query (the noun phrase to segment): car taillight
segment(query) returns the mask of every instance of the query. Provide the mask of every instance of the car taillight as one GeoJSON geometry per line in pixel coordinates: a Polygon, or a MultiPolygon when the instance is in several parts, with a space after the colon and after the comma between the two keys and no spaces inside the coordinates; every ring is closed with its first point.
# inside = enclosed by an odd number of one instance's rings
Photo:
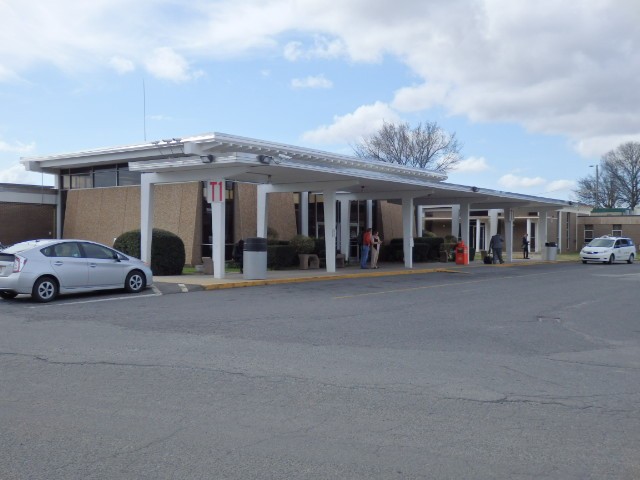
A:
{"type": "Polygon", "coordinates": [[[13,273],[19,273],[23,269],[27,262],[27,259],[18,255],[16,255],[14,261],[13,269],[13,273]]]}

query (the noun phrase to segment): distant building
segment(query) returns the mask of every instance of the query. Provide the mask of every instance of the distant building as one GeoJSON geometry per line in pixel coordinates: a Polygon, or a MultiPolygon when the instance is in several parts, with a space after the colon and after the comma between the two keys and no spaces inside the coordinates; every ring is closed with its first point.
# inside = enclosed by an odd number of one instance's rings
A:
{"type": "Polygon", "coordinates": [[[0,183],[0,243],[5,246],[25,240],[39,238],[55,238],[56,232],[56,217],[57,191],[54,187],[0,183]]]}

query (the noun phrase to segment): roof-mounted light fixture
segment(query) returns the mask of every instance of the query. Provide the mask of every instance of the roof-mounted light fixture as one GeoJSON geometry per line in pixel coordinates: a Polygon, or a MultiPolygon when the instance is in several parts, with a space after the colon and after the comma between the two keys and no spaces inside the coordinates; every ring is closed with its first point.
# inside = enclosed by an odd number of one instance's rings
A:
{"type": "Polygon", "coordinates": [[[264,155],[257,155],[257,159],[260,163],[269,165],[274,160],[272,156],[264,155]]]}

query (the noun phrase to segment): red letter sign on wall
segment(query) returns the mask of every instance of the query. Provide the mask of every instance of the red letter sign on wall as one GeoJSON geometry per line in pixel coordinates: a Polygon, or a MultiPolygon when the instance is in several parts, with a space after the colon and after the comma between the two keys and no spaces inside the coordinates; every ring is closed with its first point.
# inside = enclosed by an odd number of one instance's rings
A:
{"type": "Polygon", "coordinates": [[[224,201],[225,180],[211,180],[207,182],[206,198],[209,203],[218,203],[224,201]]]}

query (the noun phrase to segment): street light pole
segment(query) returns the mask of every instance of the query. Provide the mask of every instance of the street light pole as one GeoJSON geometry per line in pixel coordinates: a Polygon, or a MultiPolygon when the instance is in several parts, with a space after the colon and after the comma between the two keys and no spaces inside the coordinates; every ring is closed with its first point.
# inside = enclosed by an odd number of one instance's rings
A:
{"type": "Polygon", "coordinates": [[[595,167],[596,173],[596,182],[595,201],[595,208],[599,208],[599,165],[597,164],[595,165],[590,165],[590,167],[595,167]]]}

